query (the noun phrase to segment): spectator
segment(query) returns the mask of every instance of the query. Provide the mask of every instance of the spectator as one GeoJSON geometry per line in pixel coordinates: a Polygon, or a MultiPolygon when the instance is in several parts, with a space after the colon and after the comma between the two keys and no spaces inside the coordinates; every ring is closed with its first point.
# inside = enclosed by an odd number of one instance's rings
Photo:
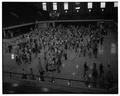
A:
{"type": "Polygon", "coordinates": [[[35,77],[33,73],[33,69],[31,67],[30,69],[30,78],[33,80],[35,80],[35,77]]]}
{"type": "Polygon", "coordinates": [[[87,71],[89,70],[88,64],[87,66],[87,62],[85,62],[84,65],[84,71],[83,76],[85,79],[87,75],[87,71]]]}
{"type": "Polygon", "coordinates": [[[96,63],[93,63],[93,67],[92,74],[93,82],[94,80],[93,86],[96,87],[98,75],[98,72],[96,67],[96,63]]]}
{"type": "Polygon", "coordinates": [[[111,65],[107,65],[108,70],[107,71],[106,76],[107,84],[107,88],[111,88],[113,85],[113,79],[114,81],[113,77],[113,73],[111,69],[111,65]]]}
{"type": "Polygon", "coordinates": [[[23,67],[22,71],[23,71],[22,75],[22,79],[27,79],[27,74],[25,74],[25,71],[23,67]]]}
{"type": "Polygon", "coordinates": [[[99,67],[99,77],[101,78],[103,76],[104,72],[104,67],[102,63],[101,63],[99,67]]]}
{"type": "Polygon", "coordinates": [[[40,77],[41,81],[44,81],[44,72],[43,68],[41,64],[41,60],[39,56],[39,69],[40,77]]]}

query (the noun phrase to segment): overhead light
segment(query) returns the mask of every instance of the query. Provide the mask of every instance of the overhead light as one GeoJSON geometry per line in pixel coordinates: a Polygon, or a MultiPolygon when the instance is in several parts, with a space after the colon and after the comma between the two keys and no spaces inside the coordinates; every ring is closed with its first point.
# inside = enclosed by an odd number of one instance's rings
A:
{"type": "Polygon", "coordinates": [[[45,10],[46,12],[47,8],[46,3],[42,3],[42,7],[44,11],[45,10]]]}
{"type": "Polygon", "coordinates": [[[118,7],[118,2],[114,2],[114,7],[118,7]]]}
{"type": "Polygon", "coordinates": [[[91,9],[92,7],[92,2],[89,2],[88,5],[88,9],[91,9]]]}
{"type": "Polygon", "coordinates": [[[57,3],[54,2],[53,5],[53,10],[57,10],[57,3]]]}
{"type": "Polygon", "coordinates": [[[105,8],[105,4],[107,4],[105,2],[101,2],[101,8],[105,8]]]}
{"type": "Polygon", "coordinates": [[[68,2],[64,2],[64,10],[68,10],[68,2]]]}
{"type": "Polygon", "coordinates": [[[76,11],[79,12],[79,10],[76,11]]]}

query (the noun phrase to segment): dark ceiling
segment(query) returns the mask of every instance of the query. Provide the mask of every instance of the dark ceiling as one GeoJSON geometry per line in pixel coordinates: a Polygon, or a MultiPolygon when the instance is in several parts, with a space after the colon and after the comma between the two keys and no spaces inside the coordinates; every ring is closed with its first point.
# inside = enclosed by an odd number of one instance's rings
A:
{"type": "Polygon", "coordinates": [[[75,2],[70,2],[68,3],[69,8],[67,13],[65,13],[64,7],[64,3],[62,2],[58,2],[57,4],[58,6],[56,14],[57,13],[61,14],[57,17],[53,17],[55,18],[49,16],[49,15],[52,11],[54,13],[53,9],[52,2],[47,2],[47,11],[43,11],[42,8],[42,3],[40,2],[3,2],[2,5],[2,23],[3,27],[7,27],[9,26],[21,24],[26,23],[35,22],[37,20],[41,21],[52,20],[56,19],[59,20],[63,20],[70,19],[68,20],[81,19],[113,19],[117,21],[118,15],[118,8],[116,7],[114,7],[114,2],[106,2],[106,7],[103,12],[102,9],[100,7],[100,2],[93,2],[93,7],[90,13],[87,7],[87,2],[81,2],[79,6],[80,6],[80,9],[78,13],[75,9],[75,2]]]}

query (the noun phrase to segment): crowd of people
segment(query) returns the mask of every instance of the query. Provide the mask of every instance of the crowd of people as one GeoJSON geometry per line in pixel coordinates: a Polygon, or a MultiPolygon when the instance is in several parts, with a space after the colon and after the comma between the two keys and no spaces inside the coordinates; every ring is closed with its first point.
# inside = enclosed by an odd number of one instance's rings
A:
{"type": "MultiPolygon", "coordinates": [[[[35,58],[39,57],[38,61],[40,65],[39,72],[42,80],[44,80],[44,72],[52,71],[56,71],[59,73],[61,72],[60,67],[61,69],[62,61],[61,59],[64,58],[64,60],[66,60],[68,59],[67,50],[74,50],[77,55],[78,53],[79,57],[84,56],[82,57],[89,56],[89,58],[96,58],[97,60],[98,54],[98,45],[103,46],[104,38],[105,35],[107,35],[107,31],[105,30],[103,25],[98,23],[99,24],[90,24],[87,26],[78,26],[70,25],[65,27],[65,26],[60,25],[55,27],[51,26],[45,29],[42,29],[37,26],[28,33],[30,34],[26,34],[22,36],[22,39],[16,41],[16,42],[14,45],[10,44],[8,46],[9,53],[10,52],[14,50],[15,58],[16,62],[18,65],[23,64],[31,64],[32,60],[33,60],[32,55],[35,58]],[[43,52],[44,61],[45,71],[43,67],[42,69],[41,61],[41,57],[38,56],[43,52]]],[[[96,68],[96,64],[94,63],[93,71],[92,76],[94,77],[94,81],[96,81],[97,76],[98,76],[96,68]]],[[[100,76],[101,78],[104,72],[102,63],[99,68],[100,72],[100,76]]],[[[86,63],[84,65],[84,78],[86,75],[86,73],[89,69],[86,63]]],[[[32,73],[32,69],[30,69],[31,71],[31,75],[32,73]]]]}

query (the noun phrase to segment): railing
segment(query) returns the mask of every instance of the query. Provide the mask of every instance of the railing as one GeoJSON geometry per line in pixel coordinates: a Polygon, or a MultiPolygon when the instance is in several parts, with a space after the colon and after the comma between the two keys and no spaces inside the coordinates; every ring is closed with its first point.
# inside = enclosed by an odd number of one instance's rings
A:
{"type": "Polygon", "coordinates": [[[91,19],[85,20],[87,19],[83,20],[55,20],[49,21],[51,20],[47,21],[40,21],[29,23],[28,23],[17,25],[6,27],[2,29],[3,31],[7,30],[21,27],[26,26],[27,26],[39,23],[49,23],[62,22],[84,22],[95,21],[93,22],[100,21],[114,21],[112,20],[97,19],[91,19]]]}
{"type": "MultiPolygon", "coordinates": [[[[95,88],[99,89],[108,90],[109,89],[107,85],[108,84],[103,84],[105,85],[101,87],[100,83],[99,82],[95,82],[90,80],[84,81],[86,80],[78,80],[72,79],[60,78],[52,76],[43,76],[45,82],[49,81],[50,79],[50,82],[54,84],[56,81],[57,84],[62,83],[64,83],[59,85],[62,85],[67,86],[75,88],[75,87],[78,88],[95,88]],[[57,81],[58,79],[59,81],[60,82],[57,81]]],[[[12,80],[13,79],[17,80],[20,79],[24,80],[22,79],[27,80],[31,80],[35,81],[36,80],[40,80],[41,81],[42,80],[40,75],[28,74],[19,73],[13,72],[8,72],[4,71],[3,73],[3,77],[7,76],[8,79],[8,77],[12,80]],[[17,78],[15,78],[16,75],[17,78]]]]}

